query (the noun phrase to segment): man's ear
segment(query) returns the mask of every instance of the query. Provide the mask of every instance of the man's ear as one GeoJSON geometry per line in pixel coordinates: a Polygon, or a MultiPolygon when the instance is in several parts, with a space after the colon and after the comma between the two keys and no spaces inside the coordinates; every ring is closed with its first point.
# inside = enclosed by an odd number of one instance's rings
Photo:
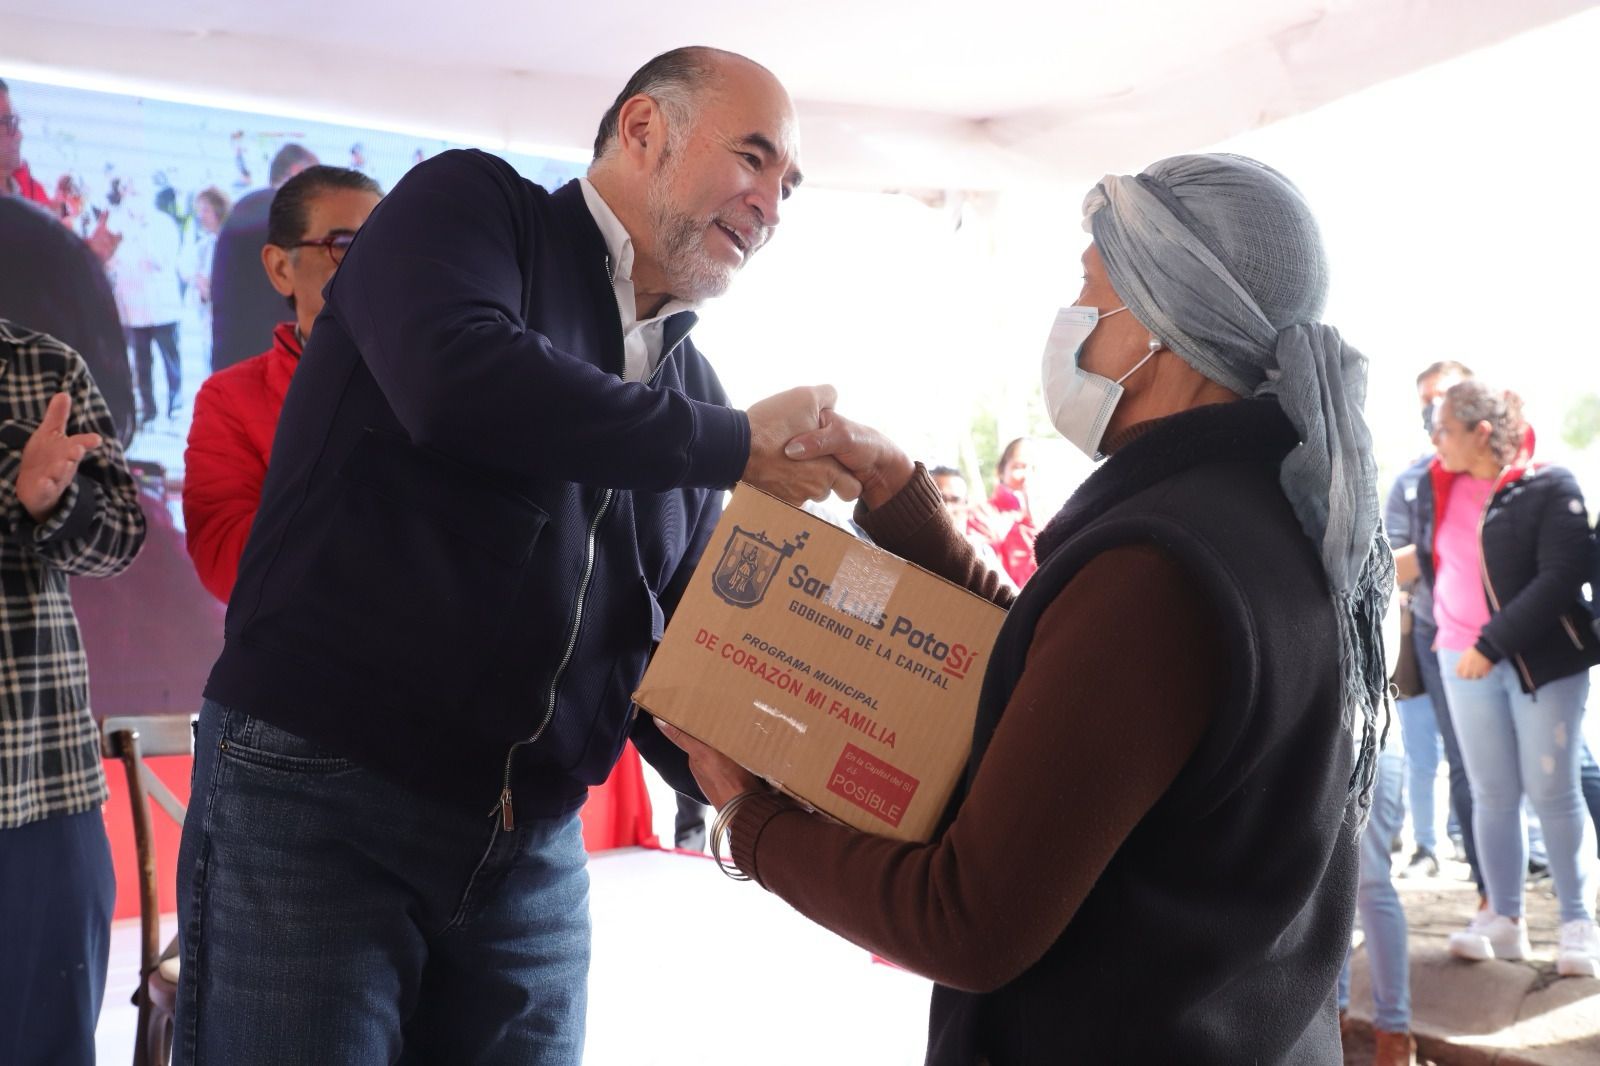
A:
{"type": "Polygon", "coordinates": [[[261,254],[263,267],[272,286],[281,296],[291,297],[294,292],[292,265],[290,259],[290,252],[275,245],[268,244],[263,246],[261,254]]]}
{"type": "Polygon", "coordinates": [[[618,147],[621,154],[635,164],[648,169],[665,145],[667,116],[652,97],[644,94],[637,94],[624,103],[618,114],[618,147]]]}

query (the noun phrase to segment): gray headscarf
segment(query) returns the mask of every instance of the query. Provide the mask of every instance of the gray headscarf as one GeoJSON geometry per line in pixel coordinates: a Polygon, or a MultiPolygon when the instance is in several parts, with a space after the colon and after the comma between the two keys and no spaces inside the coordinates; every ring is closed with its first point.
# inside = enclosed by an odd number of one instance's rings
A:
{"type": "Polygon", "coordinates": [[[1085,228],[1092,233],[1113,287],[1135,317],[1199,373],[1243,396],[1275,396],[1302,441],[1283,461],[1279,481],[1305,532],[1317,546],[1339,618],[1345,725],[1361,737],[1352,787],[1363,809],[1369,804],[1377,748],[1376,721],[1387,687],[1380,627],[1394,583],[1393,558],[1380,528],[1375,459],[1363,413],[1367,361],[1331,327],[1318,322],[1327,293],[1327,266],[1317,225],[1299,191],[1282,175],[1255,160],[1224,154],[1176,156],[1156,163],[1137,176],[1105,176],[1084,199],[1085,228]]]}

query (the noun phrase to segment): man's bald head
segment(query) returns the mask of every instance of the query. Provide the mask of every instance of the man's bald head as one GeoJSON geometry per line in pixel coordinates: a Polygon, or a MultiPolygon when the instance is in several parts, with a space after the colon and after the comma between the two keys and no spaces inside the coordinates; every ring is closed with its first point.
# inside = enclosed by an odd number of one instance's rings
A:
{"type": "Polygon", "coordinates": [[[720,87],[725,69],[732,63],[747,64],[765,71],[758,63],[735,53],[706,46],[686,46],[663,53],[651,59],[633,74],[602,118],[594,144],[594,159],[597,163],[613,150],[617,143],[619,116],[624,104],[635,96],[644,95],[655,99],[669,118],[669,138],[681,137],[693,124],[700,105],[706,95],[720,87]]]}

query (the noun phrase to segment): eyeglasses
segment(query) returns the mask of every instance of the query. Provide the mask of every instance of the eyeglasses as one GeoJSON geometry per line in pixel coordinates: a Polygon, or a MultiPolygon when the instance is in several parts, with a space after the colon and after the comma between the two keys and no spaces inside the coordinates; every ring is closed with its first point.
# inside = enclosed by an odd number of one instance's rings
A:
{"type": "Polygon", "coordinates": [[[0,130],[8,134],[17,132],[21,124],[22,118],[19,114],[0,115],[0,130]]]}
{"type": "Polygon", "coordinates": [[[355,238],[355,234],[347,232],[340,232],[315,240],[303,240],[295,242],[287,247],[291,249],[305,247],[319,247],[325,250],[333,263],[337,265],[341,262],[355,238]]]}

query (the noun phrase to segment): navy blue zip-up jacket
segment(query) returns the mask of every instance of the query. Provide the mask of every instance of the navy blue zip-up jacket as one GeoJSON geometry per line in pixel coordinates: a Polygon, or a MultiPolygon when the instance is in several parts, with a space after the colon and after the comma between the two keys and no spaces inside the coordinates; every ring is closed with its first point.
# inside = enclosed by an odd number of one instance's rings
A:
{"type": "MultiPolygon", "coordinates": [[[[609,772],[633,723],[630,695],[720,513],[721,491],[737,480],[749,456],[749,425],[688,338],[690,312],[668,320],[659,368],[647,383],[622,381],[623,343],[606,246],[575,181],[552,193],[520,177],[506,162],[480,151],[451,151],[415,166],[372,213],[336,275],[283,407],[263,493],[227,614],[225,647],[205,687],[208,698],[271,722],[425,792],[491,811],[509,779],[518,815],[570,811],[609,772]]],[[[680,788],[694,789],[677,752],[641,717],[634,739],[680,788]]]]}
{"type": "MultiPolygon", "coordinates": [[[[1542,684],[1578,673],[1600,661],[1600,641],[1589,626],[1590,616],[1580,594],[1591,564],[1593,544],[1581,491],[1570,471],[1558,466],[1518,467],[1509,468],[1497,482],[1481,519],[1480,540],[1485,581],[1484,593],[1491,615],[1474,646],[1493,663],[1510,657],[1517,670],[1523,690],[1531,694],[1542,684]]],[[[1436,573],[1436,515],[1454,477],[1434,458],[1414,497],[1411,530],[1423,579],[1432,588],[1436,573]]]]}

